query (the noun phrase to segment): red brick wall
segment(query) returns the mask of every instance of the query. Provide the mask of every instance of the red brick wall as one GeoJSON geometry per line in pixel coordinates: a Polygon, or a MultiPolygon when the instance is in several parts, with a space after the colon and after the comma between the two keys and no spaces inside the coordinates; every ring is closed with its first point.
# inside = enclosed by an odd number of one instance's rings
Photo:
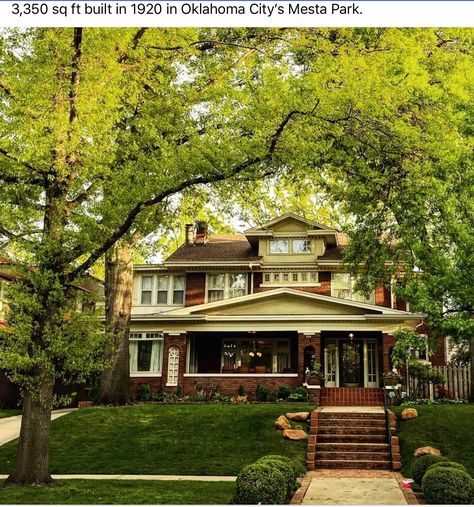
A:
{"type": "Polygon", "coordinates": [[[382,285],[375,288],[375,304],[381,306],[383,306],[389,308],[391,307],[391,295],[389,286],[382,285]]]}
{"type": "Polygon", "coordinates": [[[191,306],[201,304],[203,304],[205,300],[205,295],[206,273],[186,273],[186,285],[185,302],[185,306],[191,306]]]}
{"type": "Polygon", "coordinates": [[[257,385],[264,385],[270,389],[274,389],[281,385],[285,385],[291,387],[297,387],[302,386],[302,381],[297,377],[260,377],[257,375],[250,377],[229,376],[223,377],[188,377],[184,378],[183,391],[184,394],[193,394],[195,391],[195,386],[200,385],[204,387],[212,385],[218,387],[219,392],[226,395],[233,396],[237,396],[239,387],[241,384],[250,400],[254,400],[257,385]]]}
{"type": "Polygon", "coordinates": [[[315,354],[315,360],[317,363],[321,363],[321,339],[319,333],[315,333],[310,335],[308,334],[298,333],[298,377],[301,384],[304,382],[304,351],[306,347],[311,346],[314,348],[315,354]]]}
{"type": "Polygon", "coordinates": [[[390,360],[390,349],[394,346],[396,341],[393,335],[390,335],[384,332],[382,340],[382,352],[383,356],[381,364],[383,365],[382,371],[379,373],[382,374],[387,371],[391,371],[390,360]]]}

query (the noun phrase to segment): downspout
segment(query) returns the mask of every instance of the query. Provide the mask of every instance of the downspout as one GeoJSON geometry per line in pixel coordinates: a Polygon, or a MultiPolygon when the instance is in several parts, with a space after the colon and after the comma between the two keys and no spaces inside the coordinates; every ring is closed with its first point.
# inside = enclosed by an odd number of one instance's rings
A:
{"type": "Polygon", "coordinates": [[[250,290],[250,294],[253,294],[254,292],[254,273],[252,268],[253,268],[252,264],[250,261],[249,266],[251,277],[250,290]]]}

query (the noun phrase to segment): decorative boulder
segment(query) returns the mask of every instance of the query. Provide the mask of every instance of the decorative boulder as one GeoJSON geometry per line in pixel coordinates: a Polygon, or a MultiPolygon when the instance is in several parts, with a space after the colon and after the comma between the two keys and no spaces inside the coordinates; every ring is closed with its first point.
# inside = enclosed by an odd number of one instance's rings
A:
{"type": "Polygon", "coordinates": [[[418,415],[417,410],[413,408],[407,408],[403,410],[402,415],[402,419],[405,420],[413,419],[417,417],[418,415]]]}
{"type": "Polygon", "coordinates": [[[298,421],[306,421],[309,419],[310,413],[308,412],[298,412],[296,413],[287,413],[286,416],[287,419],[298,421]]]}
{"type": "Polygon", "coordinates": [[[281,415],[283,416],[278,417],[278,418],[275,422],[275,428],[280,430],[284,430],[292,428],[288,420],[285,416],[281,415]]]}
{"type": "Polygon", "coordinates": [[[424,446],[426,447],[421,447],[416,449],[414,453],[414,456],[418,458],[419,457],[424,455],[441,456],[441,452],[437,449],[433,447],[429,446],[424,446]]]}
{"type": "Polygon", "coordinates": [[[283,432],[283,437],[290,440],[304,440],[308,438],[308,436],[306,432],[302,430],[298,430],[286,429],[283,432]]]}

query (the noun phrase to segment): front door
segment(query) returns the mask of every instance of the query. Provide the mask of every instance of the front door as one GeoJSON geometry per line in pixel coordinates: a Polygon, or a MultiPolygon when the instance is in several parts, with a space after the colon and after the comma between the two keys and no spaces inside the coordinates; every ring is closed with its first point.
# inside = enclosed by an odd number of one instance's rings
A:
{"type": "Polygon", "coordinates": [[[363,340],[341,340],[339,343],[340,387],[354,387],[363,386],[363,340]]]}

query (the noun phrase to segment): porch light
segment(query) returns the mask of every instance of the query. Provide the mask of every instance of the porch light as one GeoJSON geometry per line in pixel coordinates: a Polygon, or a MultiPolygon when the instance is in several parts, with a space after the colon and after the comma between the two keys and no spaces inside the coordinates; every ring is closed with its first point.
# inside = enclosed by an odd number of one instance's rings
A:
{"type": "Polygon", "coordinates": [[[354,334],[353,333],[349,333],[349,335],[348,335],[351,342],[352,342],[353,338],[354,338],[354,334]]]}

